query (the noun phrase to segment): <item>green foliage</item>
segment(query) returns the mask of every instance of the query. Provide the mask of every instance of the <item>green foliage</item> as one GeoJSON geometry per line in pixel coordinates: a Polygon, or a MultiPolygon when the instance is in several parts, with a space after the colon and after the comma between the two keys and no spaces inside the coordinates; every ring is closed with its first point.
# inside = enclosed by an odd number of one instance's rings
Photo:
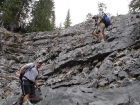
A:
{"type": "Polygon", "coordinates": [[[140,0],[132,0],[129,5],[129,12],[132,13],[140,12],[140,0]]]}
{"type": "Polygon", "coordinates": [[[40,31],[47,31],[52,30],[55,26],[55,19],[54,4],[53,0],[4,0],[0,1],[0,26],[5,28],[11,31],[19,30],[23,32],[40,31]]]}
{"type": "Polygon", "coordinates": [[[73,23],[71,23],[70,14],[70,10],[68,10],[66,18],[64,24],[65,29],[66,28],[71,27],[69,26],[73,23]]]}
{"type": "Polygon", "coordinates": [[[29,6],[32,0],[3,0],[3,2],[1,2],[0,13],[0,25],[7,29],[10,29],[8,30],[13,31],[14,29],[15,28],[23,25],[24,24],[24,20],[28,17],[28,13],[30,9],[29,6]]]}
{"type": "Polygon", "coordinates": [[[36,1],[33,7],[34,7],[32,10],[32,14],[31,18],[32,16],[31,22],[30,22],[28,27],[29,31],[35,31],[33,32],[44,31],[49,31],[53,29],[55,24],[54,25],[55,21],[55,18],[53,8],[54,10],[54,2],[53,4],[52,0],[38,0],[40,1],[36,1]]]}

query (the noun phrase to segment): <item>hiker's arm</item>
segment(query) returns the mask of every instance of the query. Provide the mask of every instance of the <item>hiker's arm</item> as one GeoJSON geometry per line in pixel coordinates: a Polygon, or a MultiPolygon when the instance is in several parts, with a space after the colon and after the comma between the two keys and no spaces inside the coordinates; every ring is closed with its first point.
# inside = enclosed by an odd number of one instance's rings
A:
{"type": "Polygon", "coordinates": [[[17,74],[18,78],[19,77],[21,73],[25,67],[26,66],[22,66],[17,74]]]}
{"type": "Polygon", "coordinates": [[[98,26],[101,20],[101,18],[98,18],[97,24],[98,26]]]}
{"type": "Polygon", "coordinates": [[[36,88],[39,88],[37,80],[35,80],[35,83],[34,81],[36,88]]]}

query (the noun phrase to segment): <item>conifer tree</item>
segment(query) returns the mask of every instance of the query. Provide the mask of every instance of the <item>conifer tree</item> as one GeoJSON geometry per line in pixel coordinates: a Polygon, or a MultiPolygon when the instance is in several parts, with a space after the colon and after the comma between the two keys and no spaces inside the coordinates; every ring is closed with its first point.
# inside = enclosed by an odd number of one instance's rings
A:
{"type": "Polygon", "coordinates": [[[3,2],[0,2],[1,3],[0,10],[0,26],[4,26],[3,27],[10,30],[11,31],[12,31],[16,28],[21,27],[25,27],[23,26],[25,21],[28,16],[28,12],[30,11],[30,2],[31,4],[32,0],[3,0],[3,2]]]}
{"type": "Polygon", "coordinates": [[[66,28],[71,27],[69,26],[73,23],[71,23],[70,14],[70,10],[68,10],[66,18],[64,24],[65,29],[66,28]]]}
{"type": "Polygon", "coordinates": [[[132,13],[140,12],[140,0],[132,0],[129,5],[129,12],[132,13]]]}
{"type": "MultiPolygon", "coordinates": [[[[106,4],[102,3],[98,3],[98,8],[99,14],[101,14],[105,12],[107,8],[106,4]]],[[[107,13],[106,13],[110,18],[112,15],[113,14],[107,13]]]]}
{"type": "Polygon", "coordinates": [[[106,4],[102,3],[98,3],[98,9],[99,13],[101,13],[105,11],[106,11],[106,7],[107,9],[106,4]]]}
{"type": "Polygon", "coordinates": [[[31,23],[30,21],[28,28],[29,26],[30,31],[36,31],[34,32],[43,31],[49,31],[53,29],[55,24],[55,20],[54,9],[54,2],[53,4],[52,0],[38,0],[40,1],[36,1],[33,7],[34,7],[32,11],[32,18],[31,23]]]}

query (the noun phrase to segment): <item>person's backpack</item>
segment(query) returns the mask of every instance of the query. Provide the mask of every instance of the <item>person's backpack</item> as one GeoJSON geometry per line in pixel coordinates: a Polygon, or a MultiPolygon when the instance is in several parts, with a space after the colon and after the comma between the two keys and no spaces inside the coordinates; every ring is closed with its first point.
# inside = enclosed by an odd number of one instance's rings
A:
{"type": "Polygon", "coordinates": [[[105,24],[106,29],[110,24],[111,26],[111,22],[108,16],[104,13],[104,15],[102,19],[105,24]]]}
{"type": "Polygon", "coordinates": [[[35,65],[32,66],[28,68],[24,68],[19,77],[20,80],[22,81],[23,76],[26,78],[24,75],[25,73],[35,67],[35,65]]]}

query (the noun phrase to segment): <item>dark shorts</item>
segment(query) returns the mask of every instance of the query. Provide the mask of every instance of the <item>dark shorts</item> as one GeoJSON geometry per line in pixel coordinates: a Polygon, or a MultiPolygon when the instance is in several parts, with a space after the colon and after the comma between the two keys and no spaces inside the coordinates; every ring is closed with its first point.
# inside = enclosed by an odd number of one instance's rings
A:
{"type": "Polygon", "coordinates": [[[23,95],[30,94],[31,95],[35,95],[35,87],[33,83],[31,83],[27,80],[23,80],[22,83],[22,91],[23,95]]]}

